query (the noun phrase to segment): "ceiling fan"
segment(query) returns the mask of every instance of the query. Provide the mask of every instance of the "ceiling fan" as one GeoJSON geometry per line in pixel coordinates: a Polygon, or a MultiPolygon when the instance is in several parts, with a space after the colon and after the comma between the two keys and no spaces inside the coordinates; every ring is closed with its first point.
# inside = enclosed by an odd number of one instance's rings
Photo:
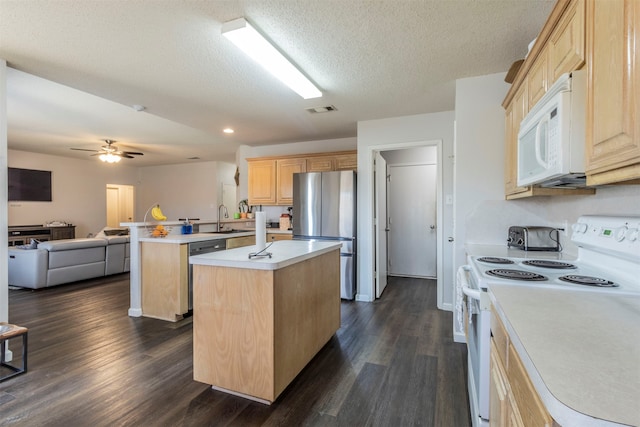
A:
{"type": "Polygon", "coordinates": [[[101,149],[99,150],[76,148],[72,148],[70,150],[96,152],[91,156],[99,156],[100,160],[104,162],[111,163],[115,163],[119,162],[123,158],[135,158],[132,156],[141,156],[144,154],[140,152],[120,151],[113,143],[118,141],[107,139],[103,139],[107,145],[101,147],[101,149]]]}

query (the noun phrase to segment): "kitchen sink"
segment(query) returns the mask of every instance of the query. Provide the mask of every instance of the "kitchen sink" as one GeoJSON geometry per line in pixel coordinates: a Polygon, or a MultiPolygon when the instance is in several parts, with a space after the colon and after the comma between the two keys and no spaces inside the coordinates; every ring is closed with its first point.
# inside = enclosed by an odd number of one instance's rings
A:
{"type": "Polygon", "coordinates": [[[224,231],[219,231],[209,232],[207,233],[214,234],[225,234],[244,233],[252,231],[250,230],[222,230],[224,231]]]}

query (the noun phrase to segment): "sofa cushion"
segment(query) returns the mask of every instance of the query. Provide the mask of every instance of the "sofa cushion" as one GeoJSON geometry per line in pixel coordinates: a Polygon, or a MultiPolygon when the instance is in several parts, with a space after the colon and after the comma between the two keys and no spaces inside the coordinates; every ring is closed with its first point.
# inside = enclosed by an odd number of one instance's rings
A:
{"type": "Polygon", "coordinates": [[[91,247],[61,251],[49,251],[49,270],[63,267],[87,264],[98,262],[105,262],[105,246],[101,247],[91,247]]]}
{"type": "Polygon", "coordinates": [[[57,240],[42,242],[38,244],[38,248],[45,249],[49,251],[49,252],[66,251],[73,249],[89,248],[96,247],[103,247],[107,245],[106,239],[98,238],[86,238],[84,239],[75,239],[57,240]]]}
{"type": "Polygon", "coordinates": [[[106,237],[102,237],[102,239],[105,239],[108,245],[121,244],[123,244],[129,242],[129,236],[104,236],[106,237]]]}
{"type": "Polygon", "coordinates": [[[99,277],[104,276],[105,264],[106,263],[103,261],[93,263],[73,265],[65,267],[47,270],[47,286],[51,286],[99,277]]]}

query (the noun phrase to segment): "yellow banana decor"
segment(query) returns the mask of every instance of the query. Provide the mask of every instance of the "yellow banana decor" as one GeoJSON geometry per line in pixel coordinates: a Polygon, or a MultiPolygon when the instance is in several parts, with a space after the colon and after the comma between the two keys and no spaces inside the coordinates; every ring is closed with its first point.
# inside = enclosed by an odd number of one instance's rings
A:
{"type": "Polygon", "coordinates": [[[159,205],[160,204],[158,204],[151,209],[151,213],[153,218],[158,221],[166,221],[167,217],[163,214],[159,205]]]}

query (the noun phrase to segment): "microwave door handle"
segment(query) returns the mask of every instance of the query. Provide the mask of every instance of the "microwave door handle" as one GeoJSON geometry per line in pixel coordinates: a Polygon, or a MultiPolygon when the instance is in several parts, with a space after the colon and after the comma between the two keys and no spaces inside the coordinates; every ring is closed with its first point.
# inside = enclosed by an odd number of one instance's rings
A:
{"type": "MultiPolygon", "coordinates": [[[[549,117],[548,115],[545,115],[538,124],[536,128],[535,143],[535,151],[536,159],[537,163],[545,169],[548,169],[548,164],[547,160],[543,159],[541,155],[541,149],[540,151],[541,143],[541,130],[545,124],[548,130],[549,117]]],[[[545,145],[548,145],[548,132],[547,130],[545,137],[545,142],[544,140],[545,145]]],[[[548,154],[548,148],[546,151],[548,154]]]]}

